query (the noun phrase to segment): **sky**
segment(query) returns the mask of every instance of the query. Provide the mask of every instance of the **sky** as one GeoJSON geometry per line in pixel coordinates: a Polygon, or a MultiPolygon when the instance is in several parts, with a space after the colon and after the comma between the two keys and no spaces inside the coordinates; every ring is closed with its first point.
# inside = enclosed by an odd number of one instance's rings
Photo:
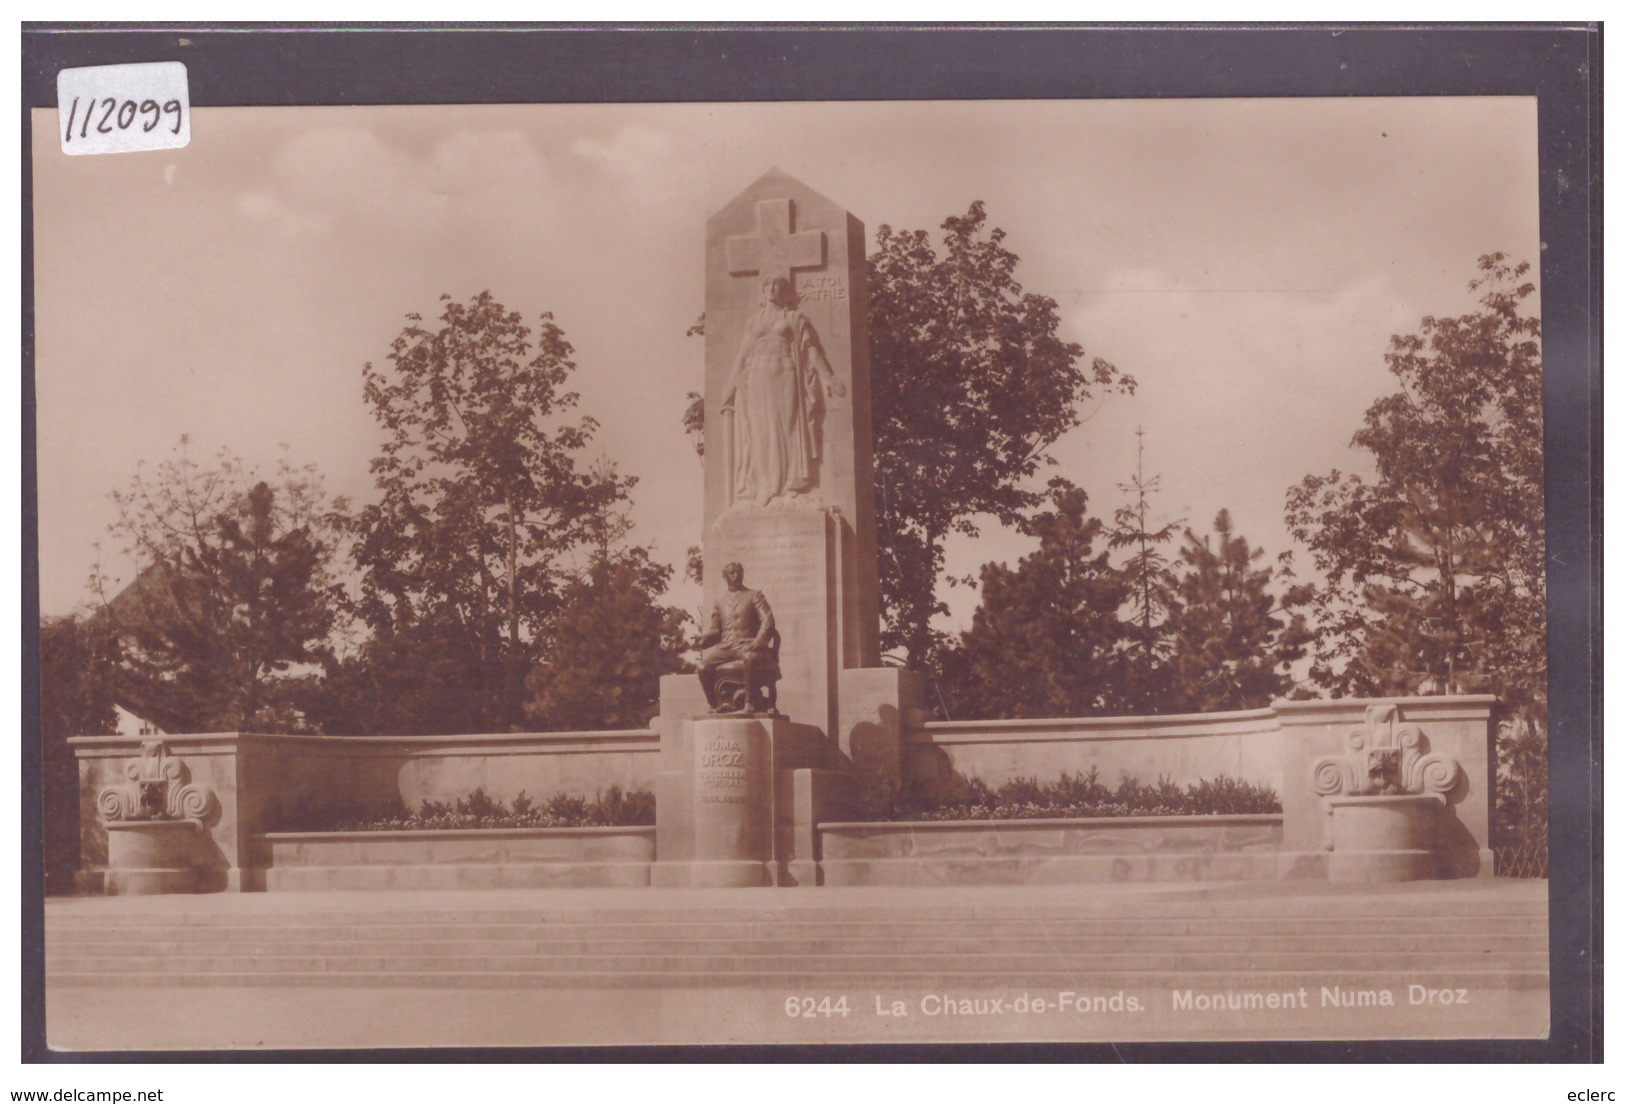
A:
{"type": "MultiPolygon", "coordinates": [[[[1121,502],[1142,428],[1147,473],[1162,476],[1155,514],[1208,531],[1219,508],[1269,557],[1293,547],[1282,518],[1286,489],[1308,474],[1367,466],[1347,445],[1368,404],[1393,389],[1382,357],[1391,334],[1415,331],[1422,316],[1468,312],[1476,258],[1490,251],[1539,260],[1535,100],[1476,98],[199,108],[185,149],[70,158],[58,149],[53,111],[36,111],[33,130],[40,601],[44,614],[68,614],[93,600],[86,582],[115,513],[110,493],[188,438],[198,457],[225,447],[268,472],[280,455],[320,468],[329,491],[364,503],[374,494],[367,464],[383,438],[361,396],[362,364],[383,361],[410,311],[434,318],[442,292],[464,301],[484,289],[531,322],[548,310],[574,347],[582,411],[602,424],[591,453],[635,477],[633,537],[675,566],[700,538],[702,468],[680,426],[686,393],[702,388],[703,343],[684,334],[703,309],[704,219],[774,165],[851,210],[868,228],[936,229],[979,198],[1015,253],[1024,288],[1058,300],[1064,336],[1136,377],[1137,394],[1097,399],[1051,453],[1104,517],[1121,502]]],[[[979,539],[957,538],[947,551],[952,575],[1026,554],[1032,542],[989,525],[979,539]]],[[[942,628],[968,626],[976,595],[958,587],[942,628]]],[[[698,589],[678,584],[671,600],[697,611],[698,589]]]]}

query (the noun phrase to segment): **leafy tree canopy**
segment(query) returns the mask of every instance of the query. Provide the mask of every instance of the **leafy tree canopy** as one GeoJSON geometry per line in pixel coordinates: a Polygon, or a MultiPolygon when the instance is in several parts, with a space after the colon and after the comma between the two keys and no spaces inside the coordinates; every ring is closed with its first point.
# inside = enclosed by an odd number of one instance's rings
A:
{"type": "Polygon", "coordinates": [[[104,619],[72,616],[45,620],[40,629],[41,709],[42,738],[46,756],[65,754],[71,759],[64,742],[75,735],[98,735],[110,733],[116,725],[115,706],[118,693],[116,674],[119,651],[118,640],[104,619]]]}
{"type": "Polygon", "coordinates": [[[1456,318],[1424,318],[1417,333],[1394,336],[1385,359],[1399,389],[1371,405],[1351,444],[1371,456],[1377,473],[1370,479],[1337,471],[1304,479],[1289,491],[1286,518],[1296,537],[1307,544],[1327,584],[1317,593],[1314,680],[1338,694],[1494,692],[1535,727],[1544,728],[1546,689],[1540,320],[1525,313],[1535,290],[1527,263],[1513,265],[1500,253],[1479,260],[1480,275],[1469,286],[1481,294],[1479,310],[1456,318]]]}
{"type": "Polygon", "coordinates": [[[342,502],[329,504],[313,469],[281,464],[274,481],[256,480],[235,457],[223,451],[213,466],[203,466],[189,456],[184,437],[178,454],[151,471],[141,469],[128,488],[113,495],[120,516],[110,529],[126,557],[139,565],[137,577],[122,589],[99,567],[93,579],[103,602],[97,617],[120,639],[119,690],[131,709],[170,731],[253,729],[279,731],[302,726],[291,692],[290,668],[323,660],[338,619],[340,597],[330,567],[338,543],[342,502]]]}
{"type": "Polygon", "coordinates": [[[1079,423],[1079,406],[1098,388],[1133,389],[1133,380],[1102,359],[1085,362],[1081,346],[1061,339],[1059,310],[1053,298],[1025,291],[1014,275],[1019,257],[1004,246],[1005,232],[989,225],[983,204],[977,200],[964,215],[946,220],[940,254],[925,231],[896,231],[881,225],[869,263],[870,328],[884,648],[902,651],[911,667],[927,665],[937,644],[929,622],[946,607],[938,595],[946,537],[953,532],[976,536],[976,516],[987,515],[1006,525],[1025,526],[1028,512],[1043,504],[1043,493],[1031,487],[1031,478],[1053,460],[1046,451],[1066,431],[1079,423]]]}
{"type": "Polygon", "coordinates": [[[525,683],[530,691],[524,710],[535,726],[552,731],[642,728],[658,710],[659,676],[684,669],[686,612],[659,604],[672,575],[672,568],[652,561],[646,548],[633,547],[618,551],[596,551],[586,569],[568,580],[563,589],[563,608],[545,650],[525,683]]]}
{"type": "MultiPolygon", "coordinates": [[[[429,709],[407,731],[505,730],[519,719],[524,677],[560,607],[571,553],[590,537],[591,518],[625,497],[634,480],[578,465],[597,425],[590,417],[568,420],[579,396],[565,388],[576,365],[562,331],[545,312],[534,330],[484,291],[465,305],[445,297],[438,328],[428,329],[416,313],[392,346],[387,365],[364,368],[364,395],[388,437],[371,465],[382,499],[361,512],[354,557],[362,573],[360,611],[373,632],[372,664],[408,662],[428,646],[464,688],[441,710],[429,709]]],[[[398,680],[380,669],[371,674],[382,688],[398,680]]]]}

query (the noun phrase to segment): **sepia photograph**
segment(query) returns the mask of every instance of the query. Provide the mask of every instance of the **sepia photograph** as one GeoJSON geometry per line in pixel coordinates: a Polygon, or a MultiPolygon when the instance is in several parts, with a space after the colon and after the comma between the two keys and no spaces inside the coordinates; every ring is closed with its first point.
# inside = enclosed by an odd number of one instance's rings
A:
{"type": "Polygon", "coordinates": [[[33,107],[30,128],[45,1044],[62,1053],[793,1044],[1096,1043],[1547,1039],[1554,1018],[1548,891],[1547,541],[1540,136],[1534,95],[210,105],[194,74],[190,101],[149,113],[181,145],[74,156],[96,128],[62,104],[33,107]]]}

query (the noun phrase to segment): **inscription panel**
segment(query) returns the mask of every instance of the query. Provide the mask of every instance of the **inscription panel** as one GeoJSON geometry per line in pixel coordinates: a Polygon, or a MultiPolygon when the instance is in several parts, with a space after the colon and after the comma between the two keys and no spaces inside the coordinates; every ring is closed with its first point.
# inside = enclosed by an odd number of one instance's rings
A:
{"type": "Polygon", "coordinates": [[[783,632],[785,621],[794,621],[810,615],[824,616],[826,588],[821,570],[814,576],[807,570],[823,560],[825,538],[820,524],[819,531],[773,535],[750,531],[729,533],[726,555],[744,565],[746,586],[764,592],[783,632]]]}
{"type": "Polygon", "coordinates": [[[796,282],[796,292],[802,303],[822,301],[844,300],[848,298],[847,280],[841,275],[815,275],[801,274],[796,282]]]}
{"type": "Polygon", "coordinates": [[[702,804],[742,804],[745,800],[748,781],[745,746],[738,740],[725,737],[715,737],[705,741],[699,749],[696,776],[697,788],[702,804]]]}

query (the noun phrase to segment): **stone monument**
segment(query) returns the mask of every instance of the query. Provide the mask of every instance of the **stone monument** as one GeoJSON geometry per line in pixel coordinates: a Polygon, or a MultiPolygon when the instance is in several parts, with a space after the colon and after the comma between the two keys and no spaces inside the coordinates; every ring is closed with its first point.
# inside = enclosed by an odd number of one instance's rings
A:
{"type": "MultiPolygon", "coordinates": [[[[903,715],[920,695],[914,675],[880,664],[879,619],[864,227],[852,214],[776,168],[763,175],[707,221],[705,259],[705,405],[707,413],[703,531],[707,608],[715,608],[730,584],[716,565],[740,565],[746,578],[770,600],[778,647],[777,717],[730,720],[728,725],[755,725],[767,740],[772,846],[763,878],[782,885],[811,869],[814,824],[826,811],[855,809],[860,795],[883,794],[898,783],[903,715]]],[[[668,676],[662,683],[660,730],[662,742],[658,884],[692,884],[697,820],[706,798],[695,793],[702,760],[716,724],[693,676],[668,676]]],[[[748,737],[740,735],[742,760],[754,755],[748,737]]]]}
{"type": "MultiPolygon", "coordinates": [[[[717,443],[707,450],[704,514],[706,563],[740,562],[754,585],[772,598],[781,635],[782,692],[780,709],[796,721],[833,733],[837,728],[839,671],[879,666],[878,598],[863,225],[851,214],[776,169],[763,176],[707,222],[705,406],[717,443]]],[[[725,584],[712,572],[706,598],[713,601],[725,584]]]]}

